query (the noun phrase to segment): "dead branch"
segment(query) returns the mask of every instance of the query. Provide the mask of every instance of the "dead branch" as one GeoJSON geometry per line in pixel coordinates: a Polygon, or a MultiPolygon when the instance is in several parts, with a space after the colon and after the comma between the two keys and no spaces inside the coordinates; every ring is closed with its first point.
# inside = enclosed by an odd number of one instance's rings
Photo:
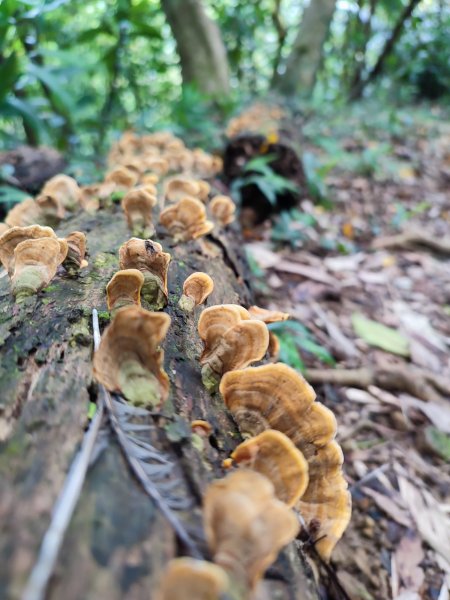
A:
{"type": "Polygon", "coordinates": [[[394,247],[407,248],[418,245],[427,247],[438,253],[445,254],[450,254],[450,242],[442,239],[440,240],[429,234],[419,231],[415,229],[411,229],[403,232],[397,235],[377,238],[371,246],[375,249],[385,249],[394,247]]]}

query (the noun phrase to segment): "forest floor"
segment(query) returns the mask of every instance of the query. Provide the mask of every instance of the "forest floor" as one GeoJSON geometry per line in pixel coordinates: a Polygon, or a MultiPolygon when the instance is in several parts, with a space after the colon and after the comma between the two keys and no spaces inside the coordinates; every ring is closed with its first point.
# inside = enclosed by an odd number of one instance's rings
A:
{"type": "Polygon", "coordinates": [[[280,217],[273,226],[263,227],[246,245],[257,288],[259,305],[288,312],[293,320],[272,326],[281,339],[281,359],[305,371],[321,400],[337,414],[339,439],[345,453],[345,470],[353,498],[353,519],[331,558],[340,582],[351,599],[447,600],[450,583],[450,272],[450,125],[439,111],[399,111],[356,112],[326,120],[316,119],[296,123],[303,151],[316,166],[315,191],[330,203],[328,210],[311,199],[304,200],[298,210],[280,217]]]}

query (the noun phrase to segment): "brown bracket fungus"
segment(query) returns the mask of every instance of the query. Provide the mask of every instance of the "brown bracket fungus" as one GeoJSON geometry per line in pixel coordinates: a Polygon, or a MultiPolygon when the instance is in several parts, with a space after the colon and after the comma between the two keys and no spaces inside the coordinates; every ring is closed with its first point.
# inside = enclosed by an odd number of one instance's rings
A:
{"type": "Polygon", "coordinates": [[[241,443],[234,451],[231,456],[233,461],[243,467],[247,467],[264,475],[273,483],[277,498],[292,508],[305,492],[308,484],[308,464],[301,452],[288,437],[281,432],[273,429],[269,429],[241,443]]]}
{"type": "Polygon", "coordinates": [[[67,241],[51,237],[44,237],[36,239],[28,239],[19,243],[15,248],[14,253],[14,271],[11,277],[12,291],[18,303],[29,296],[33,295],[48,285],[56,273],[58,267],[63,261],[67,254],[68,248],[67,241]]]}
{"type": "MultiPolygon", "coordinates": [[[[251,318],[256,320],[260,320],[267,324],[288,320],[290,315],[288,313],[284,313],[280,311],[274,311],[261,308],[253,304],[248,310],[251,318]]],[[[280,344],[279,339],[276,334],[269,330],[269,343],[268,352],[271,362],[275,362],[278,358],[280,350],[280,344]]]]}
{"type": "Polygon", "coordinates": [[[85,260],[86,250],[86,235],[82,232],[76,231],[70,233],[66,238],[68,246],[68,252],[63,264],[64,268],[70,273],[74,273],[87,266],[87,261],[85,260]]]}
{"type": "Polygon", "coordinates": [[[62,206],[64,210],[74,211],[80,206],[81,190],[76,180],[68,175],[60,174],[53,177],[46,182],[37,199],[38,205],[41,199],[45,206],[44,198],[50,198],[54,201],[56,205],[62,206]]]}
{"type": "Polygon", "coordinates": [[[341,448],[335,441],[336,421],[332,412],[319,402],[315,402],[315,392],[299,373],[284,364],[278,363],[259,367],[230,372],[221,379],[220,392],[244,436],[255,436],[267,429],[275,429],[285,434],[303,454],[308,463],[309,477],[308,487],[297,505],[308,527],[314,526],[318,541],[315,546],[322,558],[328,560],[335,545],[342,535],[349,521],[351,513],[351,500],[342,471],[343,457],[341,448]]]}
{"type": "Polygon", "coordinates": [[[62,202],[58,196],[41,195],[35,199],[39,212],[39,220],[42,222],[54,227],[58,225],[62,219],[64,219],[66,215],[66,210],[62,202]]]}
{"type": "Polygon", "coordinates": [[[164,353],[160,346],[166,335],[170,324],[170,316],[164,313],[153,313],[136,306],[128,306],[118,310],[112,322],[106,329],[102,337],[99,349],[95,352],[93,361],[94,373],[95,378],[109,390],[122,393],[126,399],[133,404],[154,408],[161,405],[168,395],[169,387],[169,379],[163,368],[163,361],[164,353]]]}
{"type": "Polygon", "coordinates": [[[179,307],[186,312],[192,312],[196,306],[203,304],[214,289],[214,283],[211,277],[205,273],[201,272],[192,273],[184,282],[183,287],[183,294],[179,301],[179,307]]]}
{"type": "Polygon", "coordinates": [[[41,210],[40,208],[33,198],[27,198],[14,206],[8,213],[5,219],[5,223],[11,227],[19,226],[23,227],[35,224],[42,220],[41,210]]]}
{"type": "Polygon", "coordinates": [[[131,305],[135,305],[140,306],[140,295],[142,287],[144,283],[144,276],[138,269],[127,269],[116,272],[106,287],[107,297],[107,302],[108,310],[113,314],[119,309],[131,305]]]}
{"type": "Polygon", "coordinates": [[[268,479],[259,473],[245,469],[240,469],[227,475],[224,479],[216,480],[208,486],[204,498],[203,518],[207,541],[215,563],[222,567],[229,575],[232,582],[241,588],[244,594],[252,589],[263,576],[265,571],[276,558],[281,549],[295,538],[299,529],[298,519],[293,511],[275,497],[273,484],[268,479]]]}
{"type": "Polygon", "coordinates": [[[14,271],[14,263],[15,259],[14,252],[18,244],[26,240],[32,239],[49,238],[56,238],[57,237],[54,231],[49,227],[37,225],[31,225],[24,227],[16,226],[9,229],[0,236],[0,261],[8,272],[9,276],[11,277],[14,271]]]}
{"type": "Polygon", "coordinates": [[[246,309],[238,305],[220,305],[207,308],[201,313],[198,324],[198,332],[204,344],[204,349],[199,361],[203,365],[202,372],[202,380],[206,388],[211,392],[216,391],[222,375],[226,372],[247,367],[252,363],[262,359],[267,351],[269,340],[269,333],[266,325],[259,321],[251,320],[246,309]]]}
{"type": "Polygon", "coordinates": [[[236,205],[230,197],[223,195],[214,196],[209,204],[209,209],[214,220],[220,224],[221,226],[225,226],[233,222],[235,218],[236,205]]]}
{"type": "Polygon", "coordinates": [[[174,205],[167,208],[160,213],[160,222],[169,232],[173,237],[176,242],[183,241],[183,242],[195,239],[207,234],[213,229],[214,224],[206,219],[206,212],[205,207],[199,199],[189,197],[185,197],[174,205]]]}
{"type": "Polygon", "coordinates": [[[127,220],[128,226],[133,234],[148,237],[154,234],[155,230],[152,221],[152,210],[157,202],[157,198],[144,188],[138,188],[129,191],[123,198],[121,204],[127,220]]]}
{"type": "Polygon", "coordinates": [[[135,186],[138,180],[138,176],[132,171],[124,167],[117,167],[108,173],[105,178],[105,183],[109,183],[112,184],[111,189],[111,193],[116,192],[126,192],[130,189],[135,186]]]}
{"type": "Polygon", "coordinates": [[[168,301],[167,274],[171,257],[170,253],[164,253],[160,244],[151,240],[145,240],[137,238],[131,238],[120,247],[119,252],[119,261],[121,269],[136,269],[142,272],[144,276],[144,282],[141,293],[144,301],[154,310],[160,310],[166,306],[168,301]]]}
{"type": "Polygon", "coordinates": [[[197,198],[200,190],[198,182],[192,179],[181,177],[173,177],[165,182],[164,188],[164,192],[166,199],[173,202],[177,202],[185,197],[193,197],[197,198]]]}
{"type": "Polygon", "coordinates": [[[229,581],[227,574],[222,568],[209,562],[190,558],[178,558],[170,561],[160,586],[158,600],[220,600],[228,589],[229,581]]]}
{"type": "Polygon", "coordinates": [[[154,157],[150,157],[145,160],[145,169],[153,173],[157,176],[164,176],[169,170],[169,162],[164,158],[154,157]]]}

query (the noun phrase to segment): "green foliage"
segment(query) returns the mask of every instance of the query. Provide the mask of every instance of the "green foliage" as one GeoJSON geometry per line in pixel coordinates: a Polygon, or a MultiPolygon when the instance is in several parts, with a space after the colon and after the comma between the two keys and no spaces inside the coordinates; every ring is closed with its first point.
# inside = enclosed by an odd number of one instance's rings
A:
{"type": "Polygon", "coordinates": [[[434,450],[438,454],[444,459],[447,463],[450,462],[450,435],[447,434],[432,426],[428,426],[425,430],[425,436],[428,443],[434,450]]]}
{"type": "Polygon", "coordinates": [[[277,202],[277,195],[287,191],[295,192],[299,190],[293,182],[277,174],[269,165],[274,160],[274,155],[262,155],[254,158],[247,162],[243,169],[245,175],[234,180],[231,188],[232,192],[238,203],[241,201],[241,189],[252,184],[256,185],[268,200],[272,206],[276,206],[277,202]]]}
{"type": "Polygon", "coordinates": [[[273,226],[271,230],[271,241],[289,244],[293,249],[302,247],[303,243],[311,239],[307,231],[316,225],[316,220],[313,215],[301,212],[297,209],[293,209],[289,211],[283,211],[275,218],[273,226]]]}
{"type": "Polygon", "coordinates": [[[372,346],[378,347],[388,352],[407,357],[410,355],[409,342],[405,337],[396,330],[375,321],[368,319],[362,314],[356,313],[352,315],[352,324],[356,334],[372,346]]]}
{"type": "Polygon", "coordinates": [[[332,366],[336,363],[333,357],[326,348],[320,345],[315,339],[311,331],[297,321],[286,320],[288,321],[274,323],[268,325],[269,330],[278,336],[280,343],[280,361],[285,363],[301,371],[305,371],[305,365],[302,356],[303,352],[314,356],[322,362],[328,365],[332,366]]]}

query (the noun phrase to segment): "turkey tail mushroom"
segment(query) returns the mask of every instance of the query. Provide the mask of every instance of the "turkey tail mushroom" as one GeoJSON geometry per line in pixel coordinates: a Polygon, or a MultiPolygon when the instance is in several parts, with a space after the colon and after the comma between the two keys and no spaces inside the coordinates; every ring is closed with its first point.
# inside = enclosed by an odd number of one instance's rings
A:
{"type": "Polygon", "coordinates": [[[214,283],[211,277],[205,273],[201,272],[192,273],[184,282],[183,287],[183,293],[178,304],[181,309],[186,312],[192,312],[196,306],[203,304],[214,289],[214,283]]]}

